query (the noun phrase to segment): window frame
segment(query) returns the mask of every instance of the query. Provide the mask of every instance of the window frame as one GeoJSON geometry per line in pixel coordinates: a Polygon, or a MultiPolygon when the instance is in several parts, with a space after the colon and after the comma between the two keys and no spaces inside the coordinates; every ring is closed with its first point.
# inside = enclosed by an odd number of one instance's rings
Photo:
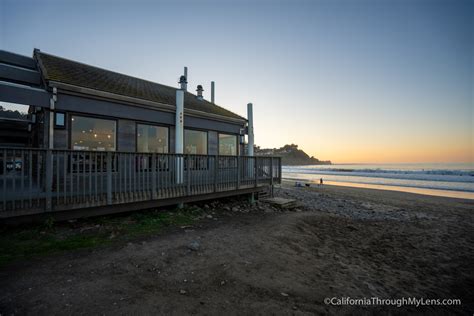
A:
{"type": "MultiPolygon", "coordinates": [[[[118,123],[118,119],[115,118],[102,116],[98,115],[94,115],[78,113],[70,113],[70,114],[68,118],[69,125],[68,132],[68,136],[69,146],[70,150],[79,151],[94,151],[92,150],[76,150],[73,148],[72,135],[72,119],[76,116],[95,119],[100,119],[104,120],[113,121],[115,124],[115,132],[114,151],[110,151],[113,152],[118,152],[118,123]]],[[[103,151],[106,152],[108,151],[103,151]]]]}
{"type": "MultiPolygon", "coordinates": [[[[162,127],[167,129],[167,142],[168,152],[164,153],[155,153],[158,154],[168,154],[171,152],[170,143],[170,126],[166,125],[155,124],[138,121],[135,121],[135,152],[138,153],[147,153],[145,152],[139,152],[138,149],[138,125],[144,125],[156,127],[162,127]]],[[[151,154],[156,152],[147,152],[151,154]]],[[[184,138],[183,141],[184,143],[184,138]]]]}
{"type": "Polygon", "coordinates": [[[209,130],[200,129],[192,128],[183,128],[183,154],[186,155],[209,155],[209,130]],[[204,154],[188,154],[184,151],[186,151],[186,140],[185,131],[187,130],[200,132],[204,132],[206,135],[206,153],[204,154]]]}
{"type": "Polygon", "coordinates": [[[217,135],[217,154],[220,156],[227,156],[238,157],[240,153],[239,152],[239,134],[225,133],[218,132],[217,135]],[[236,144],[235,142],[236,148],[236,154],[234,155],[221,155],[220,152],[220,135],[234,136],[236,139],[236,144]]]}

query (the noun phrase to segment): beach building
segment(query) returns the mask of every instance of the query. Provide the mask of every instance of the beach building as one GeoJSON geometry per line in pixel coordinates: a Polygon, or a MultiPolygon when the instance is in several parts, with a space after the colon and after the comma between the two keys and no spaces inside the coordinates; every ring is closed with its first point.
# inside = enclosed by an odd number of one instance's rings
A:
{"type": "Polygon", "coordinates": [[[203,97],[203,86],[197,85],[196,94],[189,93],[187,83],[187,67],[179,78],[179,86],[175,88],[88,65],[46,53],[35,48],[32,58],[0,50],[0,101],[29,106],[28,118],[7,127],[6,123],[0,120],[0,131],[5,130],[15,133],[14,126],[18,126],[18,137],[4,138],[0,142],[0,192],[2,196],[0,218],[22,216],[50,212],[66,217],[100,214],[173,204],[232,195],[258,192],[281,179],[281,164],[279,158],[244,156],[245,138],[253,144],[252,108],[249,104],[250,117],[245,118],[215,104],[214,81],[211,85],[211,101],[203,97]]]}

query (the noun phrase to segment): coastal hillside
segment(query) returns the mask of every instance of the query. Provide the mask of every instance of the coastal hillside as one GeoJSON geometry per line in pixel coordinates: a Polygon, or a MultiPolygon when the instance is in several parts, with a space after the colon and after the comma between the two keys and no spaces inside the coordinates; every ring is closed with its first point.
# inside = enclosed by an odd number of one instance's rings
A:
{"type": "Polygon", "coordinates": [[[17,119],[27,119],[27,113],[23,113],[18,111],[19,110],[10,110],[0,105],[0,117],[4,118],[17,119]]]}
{"type": "Polygon", "coordinates": [[[290,145],[286,145],[280,148],[267,149],[263,149],[258,146],[254,148],[255,155],[262,156],[271,155],[278,156],[282,157],[282,165],[324,165],[331,164],[331,161],[322,161],[312,156],[311,157],[302,150],[298,149],[298,145],[292,144],[290,145]]]}

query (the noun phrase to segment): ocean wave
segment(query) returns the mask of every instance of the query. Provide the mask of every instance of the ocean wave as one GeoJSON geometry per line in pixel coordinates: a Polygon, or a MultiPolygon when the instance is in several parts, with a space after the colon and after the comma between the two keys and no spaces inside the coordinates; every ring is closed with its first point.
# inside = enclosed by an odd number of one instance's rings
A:
{"type": "Polygon", "coordinates": [[[353,168],[316,168],[300,167],[290,166],[292,167],[282,166],[288,172],[293,172],[292,170],[299,173],[303,172],[308,173],[312,173],[324,171],[337,172],[353,172],[376,173],[383,173],[406,174],[418,174],[441,175],[467,176],[474,177],[474,170],[457,170],[445,169],[411,170],[384,169],[380,168],[373,169],[371,168],[351,169],[353,168]]]}
{"type": "Polygon", "coordinates": [[[474,170],[449,170],[445,169],[427,170],[405,170],[369,168],[365,169],[337,168],[320,168],[296,167],[292,166],[290,167],[284,166],[281,170],[286,173],[333,175],[337,175],[380,178],[397,179],[434,181],[457,182],[474,182],[474,170]]]}

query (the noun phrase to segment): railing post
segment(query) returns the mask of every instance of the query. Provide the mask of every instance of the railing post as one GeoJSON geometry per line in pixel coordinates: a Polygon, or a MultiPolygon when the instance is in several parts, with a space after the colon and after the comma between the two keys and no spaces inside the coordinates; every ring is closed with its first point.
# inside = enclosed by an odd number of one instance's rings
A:
{"type": "Polygon", "coordinates": [[[254,186],[257,187],[258,185],[258,180],[257,163],[257,157],[253,157],[254,163],[254,179],[255,181],[254,186]]]}
{"type": "Polygon", "coordinates": [[[217,192],[217,188],[218,174],[218,156],[216,155],[214,155],[214,192],[217,192]]]}
{"type": "Polygon", "coordinates": [[[46,199],[46,203],[45,207],[46,211],[51,211],[52,209],[52,193],[53,171],[53,166],[52,151],[53,150],[49,149],[46,152],[46,159],[45,164],[46,162],[45,171],[45,187],[46,199]]]}
{"type": "Polygon", "coordinates": [[[106,168],[107,184],[106,182],[107,188],[107,205],[111,205],[112,203],[112,154],[111,152],[107,152],[106,155],[106,168]]]}
{"type": "Polygon", "coordinates": [[[152,171],[152,199],[156,199],[158,198],[157,191],[157,157],[156,153],[153,153],[152,156],[152,165],[151,163],[152,171]]]}
{"type": "Polygon", "coordinates": [[[239,189],[240,189],[241,173],[241,160],[240,156],[237,156],[237,183],[236,188],[239,189]]]}
{"type": "Polygon", "coordinates": [[[281,163],[282,159],[280,156],[278,159],[278,164],[279,172],[278,170],[279,174],[278,172],[279,178],[279,182],[281,185],[282,177],[282,167],[281,163]]]}
{"type": "Polygon", "coordinates": [[[189,155],[186,155],[186,165],[187,169],[186,176],[186,184],[187,182],[186,191],[186,196],[189,196],[191,191],[191,179],[190,174],[191,170],[190,157],[189,155]]]}
{"type": "Polygon", "coordinates": [[[270,174],[271,182],[270,180],[271,188],[271,197],[275,196],[274,195],[274,187],[273,170],[273,157],[271,157],[270,160],[270,174]]]}
{"type": "Polygon", "coordinates": [[[6,210],[7,199],[6,194],[6,188],[7,174],[6,176],[7,171],[6,167],[7,159],[7,150],[5,149],[3,149],[3,160],[1,161],[0,162],[2,164],[1,168],[2,168],[2,180],[3,185],[2,196],[3,206],[3,210],[6,210]]]}

